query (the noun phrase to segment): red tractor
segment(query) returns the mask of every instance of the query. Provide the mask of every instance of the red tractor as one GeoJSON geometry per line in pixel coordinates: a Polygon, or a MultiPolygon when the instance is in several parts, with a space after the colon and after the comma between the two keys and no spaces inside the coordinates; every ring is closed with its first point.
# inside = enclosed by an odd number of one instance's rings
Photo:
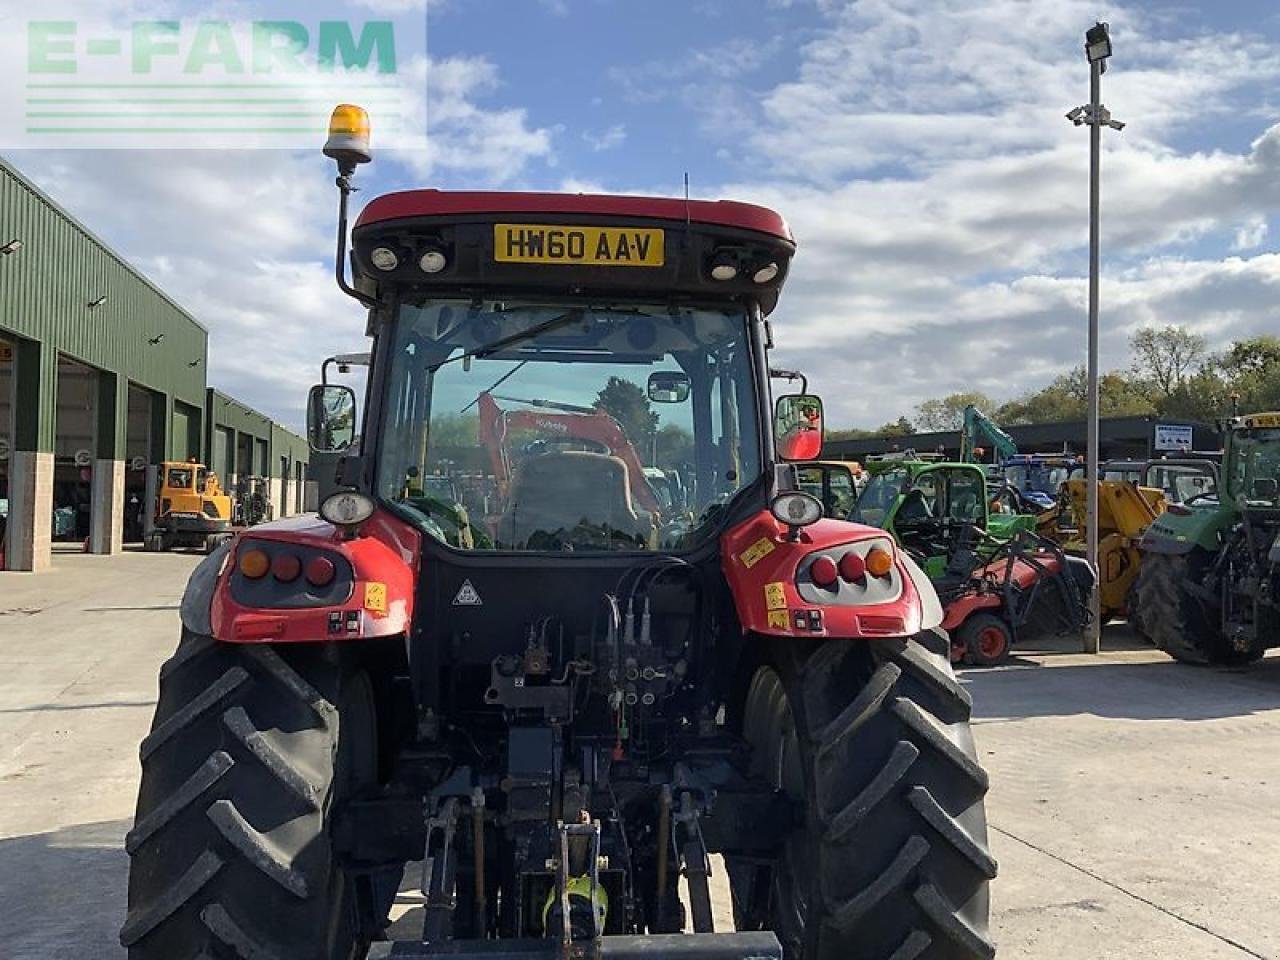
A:
{"type": "Polygon", "coordinates": [[[991,957],[987,887],[997,868],[988,850],[983,798],[988,785],[969,730],[970,698],[951,673],[940,605],[927,578],[884,531],[824,517],[775,446],[798,423],[821,434],[821,401],[809,395],[781,397],[770,426],[766,328],[796,247],[783,218],[741,203],[607,196],[410,191],[372,199],[351,232],[353,282],[345,279],[346,201],[355,164],[369,160],[367,116],[345,105],[336,111],[327,148],[340,167],[339,285],[368,309],[372,356],[358,447],[354,396],[344,386],[320,385],[310,395],[308,435],[317,449],[344,451],[339,486],[313,515],[244,530],[196,569],[182,603],[182,641],[160,671],[160,699],[143,758],[123,939],[132,960],[424,958],[698,958],[702,960],[972,960],[991,957]],[[614,448],[537,450],[516,464],[493,527],[456,538],[438,518],[440,500],[415,494],[405,478],[445,476],[477,394],[505,376],[510,388],[586,408],[604,392],[647,469],[681,470],[687,516],[676,523],[638,503],[629,459],[614,448]],[[422,888],[412,938],[389,939],[389,911],[406,879],[422,888]],[[735,930],[715,930],[709,879],[713,866],[728,878],[735,930]]]}

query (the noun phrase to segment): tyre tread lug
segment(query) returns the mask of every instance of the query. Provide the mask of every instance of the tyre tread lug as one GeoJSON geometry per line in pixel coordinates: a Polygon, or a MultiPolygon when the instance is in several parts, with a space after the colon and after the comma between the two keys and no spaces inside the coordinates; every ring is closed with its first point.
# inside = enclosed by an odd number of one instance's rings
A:
{"type": "Polygon", "coordinates": [[[214,852],[206,849],[175,882],[166,886],[163,893],[144,907],[130,912],[120,932],[120,941],[123,946],[130,947],[136,944],[198,894],[222,867],[225,862],[214,852]]]}
{"type": "Polygon", "coordinates": [[[269,837],[255,829],[243,816],[231,800],[217,800],[205,813],[226,840],[254,866],[267,876],[296,897],[306,899],[309,895],[309,888],[304,875],[293,867],[288,856],[274,845],[269,837]]]}

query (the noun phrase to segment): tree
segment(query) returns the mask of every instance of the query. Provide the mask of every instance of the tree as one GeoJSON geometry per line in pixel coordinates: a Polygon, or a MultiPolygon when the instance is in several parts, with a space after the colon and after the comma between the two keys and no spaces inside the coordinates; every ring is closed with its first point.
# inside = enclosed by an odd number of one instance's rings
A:
{"type": "Polygon", "coordinates": [[[825,431],[825,439],[828,441],[835,441],[864,439],[874,437],[880,435],[873,431],[857,428],[834,428],[825,431]]]}
{"type": "Polygon", "coordinates": [[[936,431],[959,430],[963,423],[963,415],[965,407],[971,404],[983,410],[991,409],[992,405],[990,398],[979,392],[958,392],[945,397],[927,400],[917,407],[917,422],[922,429],[936,431]]]}
{"type": "Polygon", "coordinates": [[[604,388],[599,392],[595,401],[595,407],[609,414],[617,420],[630,441],[637,447],[647,442],[657,429],[659,417],[653,410],[644,390],[636,384],[616,376],[610,376],[604,388]]]}
{"type": "MultiPolygon", "coordinates": [[[[1256,412],[1262,410],[1273,410],[1280,406],[1280,337],[1264,335],[1234,342],[1228,351],[1216,359],[1216,365],[1226,385],[1228,397],[1231,392],[1239,394],[1239,409],[1243,412],[1256,412]]],[[[1230,411],[1230,399],[1219,410],[1220,415],[1230,411]]]]}
{"type": "Polygon", "coordinates": [[[662,465],[673,467],[695,462],[694,440],[691,432],[676,424],[665,424],[658,429],[655,443],[656,457],[655,465],[662,465]]]}
{"type": "Polygon", "coordinates": [[[897,420],[888,422],[876,429],[872,435],[878,437],[898,437],[911,435],[917,431],[914,425],[906,416],[900,416],[897,420]]]}
{"type": "Polygon", "coordinates": [[[1143,384],[1134,382],[1132,378],[1118,370],[1103,374],[1099,379],[1099,396],[1100,416],[1108,417],[1127,416],[1147,416],[1157,413],[1157,408],[1143,384]]]}
{"type": "Polygon", "coordinates": [[[1047,386],[1001,406],[995,412],[995,419],[1002,424],[1009,425],[1063,421],[1083,418],[1086,412],[1087,392],[1087,380],[1084,366],[1078,366],[1055,378],[1047,386]]]}
{"type": "Polygon", "coordinates": [[[1185,387],[1189,378],[1202,368],[1208,359],[1207,342],[1204,337],[1180,326],[1170,325],[1162,327],[1145,327],[1134,333],[1130,340],[1130,348],[1134,356],[1132,371],[1138,378],[1151,383],[1158,393],[1167,398],[1175,395],[1179,389],[1185,387]]]}

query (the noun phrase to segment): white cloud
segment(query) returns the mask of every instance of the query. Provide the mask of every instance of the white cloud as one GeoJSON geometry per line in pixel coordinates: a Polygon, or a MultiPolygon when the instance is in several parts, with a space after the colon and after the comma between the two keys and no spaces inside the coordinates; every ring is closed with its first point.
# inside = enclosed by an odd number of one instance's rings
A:
{"type": "Polygon", "coordinates": [[[1237,252],[1249,250],[1260,246],[1266,238],[1268,231],[1268,223],[1264,217],[1254,215],[1236,229],[1235,238],[1232,244],[1232,250],[1237,252]]]}
{"type": "Polygon", "coordinates": [[[626,126],[620,123],[615,124],[598,134],[587,131],[582,131],[582,138],[595,153],[616,148],[622,145],[626,139],[626,126]]]}
{"type": "Polygon", "coordinates": [[[483,105],[483,99],[498,89],[500,83],[498,67],[487,59],[479,57],[452,57],[431,61],[426,68],[428,142],[423,152],[397,154],[398,158],[412,167],[417,178],[428,179],[439,170],[463,171],[474,181],[501,184],[517,179],[525,172],[526,165],[535,160],[553,162],[552,130],[530,126],[527,110],[520,108],[490,108],[483,105]]]}

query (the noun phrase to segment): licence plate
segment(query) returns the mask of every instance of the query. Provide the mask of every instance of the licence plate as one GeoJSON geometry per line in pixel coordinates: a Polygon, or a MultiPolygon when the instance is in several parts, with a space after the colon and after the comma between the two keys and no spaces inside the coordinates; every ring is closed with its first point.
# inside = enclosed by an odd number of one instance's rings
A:
{"type": "Polygon", "coordinates": [[[661,267],[664,263],[664,230],[654,228],[628,228],[500,223],[494,225],[494,257],[497,262],[608,266],[661,267]]]}

